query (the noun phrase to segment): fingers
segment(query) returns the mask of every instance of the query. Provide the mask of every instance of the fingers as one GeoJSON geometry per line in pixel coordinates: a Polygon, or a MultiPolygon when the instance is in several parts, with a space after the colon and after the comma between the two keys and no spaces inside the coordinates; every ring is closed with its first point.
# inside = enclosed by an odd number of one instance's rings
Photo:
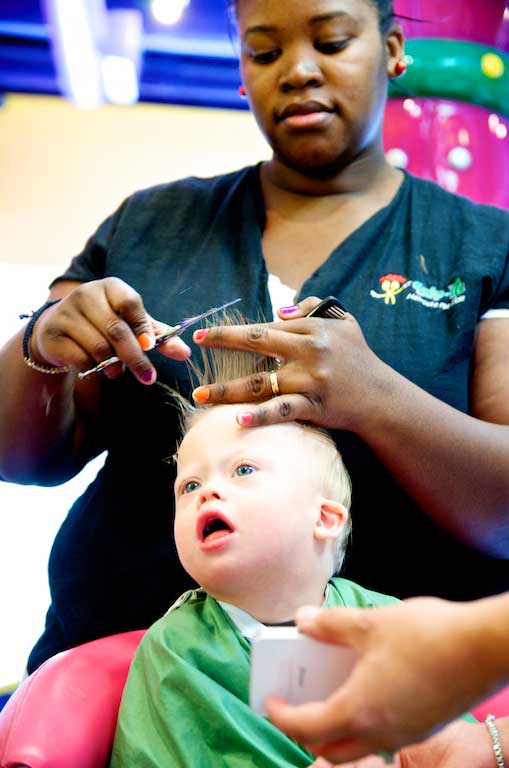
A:
{"type": "Polygon", "coordinates": [[[340,608],[322,609],[311,606],[304,606],[296,613],[296,623],[301,632],[321,641],[357,647],[364,642],[374,624],[373,620],[376,615],[376,608],[371,611],[366,611],[362,609],[340,608]]]}
{"type": "Polygon", "coordinates": [[[280,323],[274,323],[234,326],[218,326],[199,330],[194,332],[193,339],[198,345],[212,348],[217,347],[246,351],[281,359],[286,359],[292,356],[296,347],[296,341],[300,344],[306,343],[306,336],[309,332],[309,319],[297,319],[284,324],[284,330],[280,323]]]}
{"type": "MultiPolygon", "coordinates": [[[[85,291],[89,284],[81,286],[77,290],[76,302],[83,316],[83,321],[77,330],[73,330],[73,335],[80,334],[82,344],[96,363],[115,355],[127,366],[142,384],[151,384],[156,378],[156,370],[142,349],[148,349],[153,346],[154,332],[151,320],[145,310],[140,296],[132,288],[122,281],[115,278],[110,278],[103,281],[103,291],[85,291]],[[90,325],[95,329],[95,333],[90,333],[90,325]]],[[[111,377],[119,374],[106,369],[105,374],[111,377]]]]}
{"type": "Polygon", "coordinates": [[[295,305],[281,308],[276,311],[281,320],[294,319],[300,317],[304,317],[316,307],[322,301],[318,298],[313,296],[314,297],[308,297],[295,305]]]}
{"type": "MultiPolygon", "coordinates": [[[[116,378],[127,365],[141,384],[152,384],[156,378],[156,371],[150,360],[143,352],[153,348],[158,325],[146,312],[141,297],[134,289],[118,278],[107,278],[80,284],[64,297],[60,303],[43,314],[36,324],[32,338],[34,349],[41,358],[54,365],[67,364],[80,371],[84,371],[113,356],[120,358],[120,363],[106,368],[103,373],[110,378],[116,378]]],[[[164,345],[163,354],[181,360],[189,357],[190,349],[179,339],[174,339],[164,345]]]]}
{"type": "MultiPolygon", "coordinates": [[[[250,407],[238,412],[236,418],[239,425],[246,427],[265,426],[273,424],[295,421],[315,421],[316,404],[312,399],[301,394],[292,394],[274,398],[254,407],[250,407]]],[[[238,380],[224,384],[207,387],[202,386],[194,390],[193,395],[194,400],[200,405],[215,403],[248,403],[261,397],[254,392],[258,388],[257,375],[252,382],[246,384],[245,380],[238,380]]],[[[265,379],[261,385],[265,392],[267,385],[265,379]]]]}
{"type": "MultiPolygon", "coordinates": [[[[248,403],[268,400],[272,398],[272,404],[276,406],[273,411],[281,406],[281,396],[285,394],[287,382],[292,391],[296,390],[304,394],[308,379],[307,374],[286,368],[275,371],[264,371],[242,378],[205,386],[199,388],[193,394],[197,402],[210,404],[225,403],[248,403]],[[280,396],[277,403],[274,397],[277,393],[280,396]]],[[[282,413],[283,419],[289,416],[282,413]]]]}
{"type": "Polygon", "coordinates": [[[265,426],[273,424],[296,421],[317,422],[318,424],[318,419],[315,415],[316,411],[316,404],[309,398],[301,394],[293,394],[275,398],[256,406],[242,411],[237,414],[237,421],[241,426],[248,427],[265,426]]]}
{"type": "Polygon", "coordinates": [[[321,751],[317,751],[316,746],[319,742],[330,741],[341,737],[336,724],[339,719],[343,721],[348,719],[342,716],[343,706],[341,701],[335,700],[333,709],[330,705],[329,699],[324,702],[312,702],[296,706],[291,706],[283,699],[275,697],[269,697],[264,704],[269,718],[274,725],[300,744],[307,745],[314,754],[322,754],[330,760],[330,756],[321,751]]]}

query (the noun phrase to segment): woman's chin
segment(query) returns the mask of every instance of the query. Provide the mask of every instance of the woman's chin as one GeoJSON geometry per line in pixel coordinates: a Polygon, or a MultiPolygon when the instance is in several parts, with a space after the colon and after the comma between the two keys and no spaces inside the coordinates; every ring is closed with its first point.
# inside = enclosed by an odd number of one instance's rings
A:
{"type": "Polygon", "coordinates": [[[286,152],[282,154],[277,155],[277,159],[290,170],[301,174],[310,178],[321,179],[327,179],[336,176],[347,163],[347,160],[335,148],[334,151],[327,147],[322,149],[318,147],[302,146],[299,150],[291,153],[286,152]]]}

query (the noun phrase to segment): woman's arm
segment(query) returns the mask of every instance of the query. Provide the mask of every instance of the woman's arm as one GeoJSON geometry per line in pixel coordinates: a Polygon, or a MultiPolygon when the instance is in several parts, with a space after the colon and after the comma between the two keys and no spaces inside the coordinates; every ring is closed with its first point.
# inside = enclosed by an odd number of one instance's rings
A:
{"type": "MultiPolygon", "coordinates": [[[[103,375],[116,379],[128,366],[141,384],[152,384],[156,377],[155,370],[140,346],[149,349],[160,324],[147,315],[141,298],[130,286],[115,277],[80,284],[72,281],[60,282],[51,290],[50,299],[63,299],[49,308],[36,320],[30,342],[30,356],[37,363],[47,366],[71,366],[70,373],[52,375],[32,370],[23,359],[22,344],[24,329],[9,341],[0,352],[0,476],[5,480],[22,483],[58,484],[73,476],[95,455],[103,449],[104,442],[101,430],[101,411],[103,395],[103,375]],[[116,354],[122,362],[108,368],[104,373],[79,382],[75,373],[116,354]]],[[[158,347],[162,353],[182,360],[189,355],[189,350],[178,338],[158,347]]]]}
{"type": "MultiPolygon", "coordinates": [[[[276,324],[212,329],[195,334],[195,341],[201,345],[254,350],[286,361],[277,373],[281,396],[274,399],[268,374],[210,387],[207,402],[266,402],[246,409],[249,415],[245,426],[296,419],[308,420],[327,428],[350,430],[358,434],[372,449],[407,493],[443,527],[471,546],[495,557],[509,557],[509,426],[509,366],[503,366],[509,339],[509,320],[486,320],[481,323],[476,344],[476,366],[472,399],[472,416],[463,414],[422,390],[380,360],[369,348],[356,321],[349,314],[344,320],[296,319],[276,324]],[[493,323],[499,326],[497,333],[488,326],[493,323]],[[497,385],[490,384],[497,376],[497,385]]],[[[317,301],[310,299],[300,305],[300,314],[308,312],[317,301]]],[[[198,400],[203,399],[204,391],[196,391],[198,400]]],[[[391,514],[388,502],[385,513],[391,514]]]]}
{"type": "MultiPolygon", "coordinates": [[[[64,481],[78,472],[87,460],[83,446],[87,441],[85,424],[77,414],[81,411],[98,414],[101,388],[100,379],[89,380],[86,385],[75,389],[77,373],[50,375],[37,372],[27,366],[23,359],[22,344],[24,332],[24,327],[0,351],[0,389],[3,394],[0,404],[0,474],[4,480],[24,483],[56,484],[64,481]]],[[[49,300],[66,297],[80,283],[70,282],[57,283],[50,293],[49,300]]],[[[34,353],[31,344],[31,354],[35,360],[42,363],[42,358],[34,353]]],[[[95,452],[91,446],[90,457],[95,452]]],[[[56,311],[52,307],[46,312],[56,311]]],[[[38,327],[34,327],[34,337],[38,327]]]]}

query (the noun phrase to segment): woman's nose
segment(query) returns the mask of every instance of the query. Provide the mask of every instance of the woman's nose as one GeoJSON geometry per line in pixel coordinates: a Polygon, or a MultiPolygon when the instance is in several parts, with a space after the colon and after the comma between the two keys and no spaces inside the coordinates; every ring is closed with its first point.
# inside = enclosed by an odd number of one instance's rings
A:
{"type": "Polygon", "coordinates": [[[292,90],[320,87],[325,80],[314,49],[310,50],[306,47],[305,49],[299,49],[294,52],[288,54],[285,62],[284,57],[282,63],[284,68],[280,78],[280,87],[283,92],[288,92],[292,90]]]}

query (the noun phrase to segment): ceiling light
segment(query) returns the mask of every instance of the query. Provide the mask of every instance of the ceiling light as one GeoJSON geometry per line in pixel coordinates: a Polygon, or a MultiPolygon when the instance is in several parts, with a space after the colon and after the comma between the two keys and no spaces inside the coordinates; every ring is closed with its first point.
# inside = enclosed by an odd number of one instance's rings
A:
{"type": "Polygon", "coordinates": [[[101,0],[91,4],[84,0],[47,0],[46,7],[50,28],[53,50],[61,87],[66,96],[76,105],[82,108],[96,108],[103,100],[100,78],[99,59],[96,48],[94,23],[95,15],[92,11],[104,11],[101,0]]]}
{"type": "Polygon", "coordinates": [[[189,4],[191,0],[152,0],[151,5],[151,11],[154,18],[159,24],[169,25],[177,23],[180,20],[185,9],[189,4]]]}
{"type": "Polygon", "coordinates": [[[126,57],[110,55],[103,57],[101,62],[101,66],[104,95],[110,103],[123,106],[129,106],[135,104],[139,99],[138,77],[136,67],[133,61],[126,57]]]}

